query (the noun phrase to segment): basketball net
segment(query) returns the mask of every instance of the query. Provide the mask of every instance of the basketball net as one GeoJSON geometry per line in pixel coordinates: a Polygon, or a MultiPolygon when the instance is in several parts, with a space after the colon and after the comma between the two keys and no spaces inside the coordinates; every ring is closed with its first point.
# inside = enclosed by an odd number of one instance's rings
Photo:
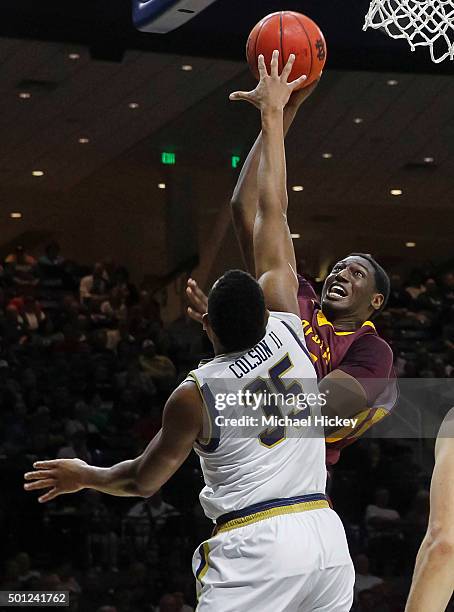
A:
{"type": "Polygon", "coordinates": [[[454,0],[372,0],[368,13],[367,13],[363,30],[370,28],[383,30],[391,37],[395,39],[402,38],[407,39],[413,52],[417,46],[429,46],[432,62],[439,63],[449,57],[452,61],[454,57],[454,0]]]}

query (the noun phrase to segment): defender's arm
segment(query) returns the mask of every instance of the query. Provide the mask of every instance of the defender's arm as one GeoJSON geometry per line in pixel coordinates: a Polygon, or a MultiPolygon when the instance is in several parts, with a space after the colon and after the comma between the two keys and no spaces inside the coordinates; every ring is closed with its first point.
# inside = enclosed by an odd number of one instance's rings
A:
{"type": "Polygon", "coordinates": [[[72,493],[88,488],[116,496],[133,496],[150,497],[166,483],[187,458],[203,426],[202,401],[196,386],[191,383],[186,383],[175,390],[167,402],[164,411],[162,428],[141,455],[135,459],[119,463],[109,468],[101,468],[89,465],[79,459],[65,459],[34,463],[35,471],[25,474],[25,489],[29,491],[45,489],[50,490],[39,498],[39,502],[47,502],[65,493],[72,493]]]}

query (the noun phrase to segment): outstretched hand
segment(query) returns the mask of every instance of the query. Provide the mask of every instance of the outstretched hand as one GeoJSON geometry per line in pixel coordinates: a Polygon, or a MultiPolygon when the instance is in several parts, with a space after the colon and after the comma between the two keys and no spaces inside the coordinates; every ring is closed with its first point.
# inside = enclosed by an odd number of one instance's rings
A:
{"type": "Polygon", "coordinates": [[[33,491],[37,490],[48,489],[47,493],[39,497],[38,502],[43,503],[48,502],[60,495],[77,492],[85,488],[84,481],[84,475],[88,466],[84,461],[77,459],[59,459],[57,460],[36,462],[33,466],[35,470],[24,475],[24,479],[28,481],[24,486],[25,491],[33,491]]]}
{"type": "Polygon", "coordinates": [[[186,292],[190,305],[187,309],[188,315],[194,320],[202,324],[203,315],[208,311],[208,299],[205,293],[200,288],[194,279],[190,278],[187,282],[186,292]]]}
{"type": "Polygon", "coordinates": [[[275,50],[272,55],[270,75],[268,73],[263,55],[259,55],[258,62],[260,80],[256,88],[252,91],[247,92],[241,91],[234,92],[230,96],[230,100],[244,100],[249,102],[261,110],[265,108],[272,108],[283,109],[289,101],[291,94],[307,79],[306,74],[289,83],[288,79],[292,70],[295,59],[295,55],[291,54],[280,76],[279,73],[279,51],[275,50]]]}

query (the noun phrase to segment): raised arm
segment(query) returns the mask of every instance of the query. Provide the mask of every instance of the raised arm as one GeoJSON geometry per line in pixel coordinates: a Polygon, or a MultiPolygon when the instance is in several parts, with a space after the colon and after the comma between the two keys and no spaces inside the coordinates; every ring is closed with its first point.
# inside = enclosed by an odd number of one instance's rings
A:
{"type": "Polygon", "coordinates": [[[436,445],[435,458],[435,466],[431,483],[430,500],[430,513],[428,529],[417,556],[414,574],[410,593],[405,612],[444,612],[452,596],[454,588],[454,523],[452,519],[452,510],[454,503],[454,410],[451,410],[442,424],[436,445]]]}
{"type": "MultiPolygon", "coordinates": [[[[255,270],[253,240],[254,226],[258,203],[258,185],[257,178],[262,148],[262,133],[261,131],[244,163],[231,200],[231,206],[233,223],[246,269],[254,275],[255,270]]],[[[283,123],[284,137],[286,136],[293,122],[300,107],[316,88],[318,81],[305,88],[292,93],[283,113],[283,123]]]]}
{"type": "Polygon", "coordinates": [[[260,109],[262,122],[262,147],[257,179],[258,185],[258,205],[254,228],[254,255],[256,275],[264,291],[268,309],[289,312],[299,315],[297,296],[298,285],[294,250],[286,215],[288,202],[286,182],[286,166],[283,121],[283,111],[293,90],[305,80],[305,75],[291,83],[287,82],[296,56],[291,55],[280,76],[278,72],[279,52],[274,50],[271,65],[271,74],[267,72],[263,55],[259,57],[260,82],[253,92],[236,92],[231,95],[231,100],[247,100],[260,109]]]}
{"type": "Polygon", "coordinates": [[[47,502],[62,494],[73,493],[85,489],[92,489],[115,496],[131,496],[150,497],[166,483],[187,458],[203,426],[202,402],[196,386],[191,383],[186,383],[177,388],[167,402],[164,411],[162,428],[141,455],[135,459],[122,462],[108,468],[92,466],[78,459],[66,459],[38,462],[34,464],[35,471],[25,474],[26,483],[24,487],[27,491],[47,489],[47,493],[38,498],[41,503],[47,502]]]}
{"type": "MultiPolygon", "coordinates": [[[[253,241],[254,227],[258,204],[258,183],[257,179],[262,147],[262,133],[261,131],[244,163],[231,200],[232,219],[245,266],[248,271],[255,275],[254,250],[253,241]]],[[[319,79],[309,86],[301,90],[293,91],[283,113],[283,124],[284,136],[287,134],[301,106],[313,92],[319,83],[319,79]]],[[[188,314],[194,320],[201,323],[207,307],[207,297],[194,279],[189,279],[186,291],[189,303],[188,314]]]]}

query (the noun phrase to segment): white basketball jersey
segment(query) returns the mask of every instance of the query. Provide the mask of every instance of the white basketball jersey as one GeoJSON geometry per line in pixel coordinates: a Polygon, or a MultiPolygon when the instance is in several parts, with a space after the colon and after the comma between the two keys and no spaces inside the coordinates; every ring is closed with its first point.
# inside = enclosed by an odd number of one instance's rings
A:
{"type": "Polygon", "coordinates": [[[225,513],[239,510],[260,502],[315,493],[324,493],[326,481],[325,454],[325,441],[320,422],[321,415],[316,373],[306,348],[300,318],[290,313],[271,313],[264,338],[252,349],[238,353],[221,355],[190,373],[189,378],[197,382],[209,420],[205,438],[197,443],[195,450],[199,456],[206,485],[200,495],[200,501],[207,516],[214,520],[225,513]]]}

